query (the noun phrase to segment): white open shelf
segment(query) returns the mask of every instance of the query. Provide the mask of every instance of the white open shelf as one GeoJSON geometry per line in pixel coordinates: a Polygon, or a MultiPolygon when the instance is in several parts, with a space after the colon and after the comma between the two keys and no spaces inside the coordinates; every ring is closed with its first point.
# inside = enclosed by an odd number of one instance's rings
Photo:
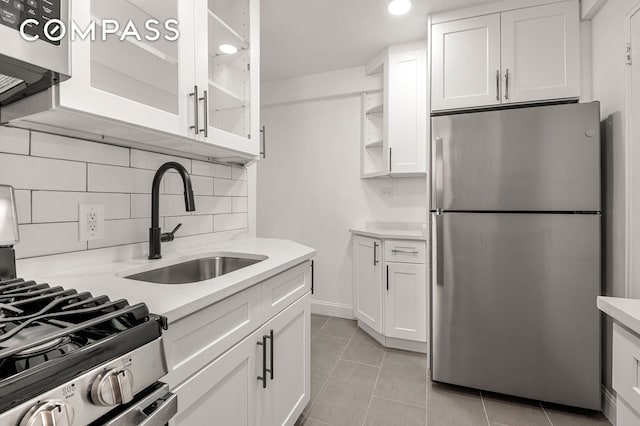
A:
{"type": "Polygon", "coordinates": [[[227,108],[239,107],[244,105],[245,101],[244,94],[237,93],[230,90],[224,86],[212,80],[209,80],[210,87],[220,92],[221,95],[228,97],[228,101],[222,103],[226,105],[230,105],[227,108]]]}
{"type": "Polygon", "coordinates": [[[362,117],[363,123],[362,148],[362,165],[361,178],[376,177],[385,174],[384,135],[383,131],[384,127],[384,93],[381,91],[369,92],[363,94],[363,113],[362,117]]]}
{"type": "Polygon", "coordinates": [[[230,44],[240,49],[245,49],[249,47],[249,44],[246,38],[228,24],[220,17],[210,10],[208,11],[209,18],[209,40],[212,49],[217,49],[220,44],[230,44]]]}
{"type": "Polygon", "coordinates": [[[365,143],[365,148],[381,148],[383,145],[383,141],[381,137],[380,139],[365,143]]]}

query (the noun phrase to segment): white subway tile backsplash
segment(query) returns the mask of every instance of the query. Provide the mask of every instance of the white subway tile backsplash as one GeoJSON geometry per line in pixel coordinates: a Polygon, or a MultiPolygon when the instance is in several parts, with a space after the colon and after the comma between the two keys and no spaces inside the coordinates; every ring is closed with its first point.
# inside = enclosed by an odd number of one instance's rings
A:
{"type": "Polygon", "coordinates": [[[232,212],[235,213],[247,213],[248,211],[248,198],[246,197],[233,197],[232,200],[232,212]]]}
{"type": "MultiPolygon", "coordinates": [[[[191,176],[191,181],[194,195],[212,196],[214,192],[213,182],[213,178],[200,176],[191,176]]],[[[167,173],[164,178],[165,184],[165,193],[170,194],[184,194],[184,186],[181,177],[176,173],[167,173]]]]}
{"type": "Polygon", "coordinates": [[[245,213],[236,213],[232,214],[215,215],[214,219],[214,232],[220,232],[232,230],[242,229],[248,227],[248,215],[245,213]]]}
{"type": "Polygon", "coordinates": [[[39,223],[79,221],[79,204],[103,204],[105,207],[105,220],[124,219],[130,217],[130,194],[104,193],[68,192],[37,191],[33,191],[33,223],[39,223]]]}
{"type": "Polygon", "coordinates": [[[192,216],[168,217],[164,218],[164,228],[167,232],[173,230],[179,223],[183,223],[181,229],[176,233],[176,237],[182,237],[186,236],[211,233],[214,232],[213,219],[213,215],[208,215],[198,216],[194,215],[192,216]]]}
{"type": "Polygon", "coordinates": [[[29,153],[29,142],[30,138],[29,131],[25,130],[0,126],[0,152],[17,154],[28,155],[29,153]]]}
{"type": "Polygon", "coordinates": [[[15,190],[16,203],[16,207],[18,218],[18,224],[26,224],[31,223],[31,191],[25,190],[15,190]]]}
{"type": "Polygon", "coordinates": [[[88,249],[93,249],[116,246],[143,242],[148,241],[149,235],[149,221],[146,219],[128,219],[124,220],[119,220],[105,221],[105,238],[100,240],[89,241],[88,249]]]}
{"type": "Polygon", "coordinates": [[[133,149],[131,151],[131,167],[153,170],[157,170],[162,165],[167,162],[177,162],[181,164],[186,168],[188,172],[191,172],[191,160],[189,159],[144,151],[133,149]]]}
{"type": "Polygon", "coordinates": [[[247,175],[243,168],[177,157],[23,130],[0,127],[0,183],[12,185],[15,189],[21,240],[15,249],[18,259],[147,242],[150,223],[152,181],[157,168],[167,161],[177,161],[190,171],[196,205],[196,212],[185,212],[182,180],[176,172],[168,171],[161,183],[160,215],[163,231],[171,231],[179,222],[184,225],[176,234],[180,237],[247,228],[247,175]],[[79,241],[79,204],[102,204],[105,208],[105,239],[87,242],[79,241]]]}
{"type": "Polygon", "coordinates": [[[26,189],[82,191],[86,191],[86,164],[77,162],[33,157],[18,155],[0,154],[0,183],[11,185],[16,189],[26,189]]]}
{"type": "Polygon", "coordinates": [[[238,180],[247,181],[247,173],[246,168],[232,167],[232,179],[234,180],[238,180]]]}
{"type": "MultiPolygon", "coordinates": [[[[161,195],[160,200],[160,216],[179,216],[190,215],[185,209],[184,195],[161,195]]],[[[151,218],[151,194],[131,194],[131,218],[151,218]]],[[[197,201],[195,207],[199,207],[197,201]]]]}
{"type": "Polygon", "coordinates": [[[92,192],[108,192],[131,193],[151,193],[154,171],[120,167],[92,164],[88,164],[88,190],[92,192]]]}
{"type": "Polygon", "coordinates": [[[25,258],[86,250],[88,243],[79,241],[79,231],[77,222],[70,222],[68,223],[38,224],[20,225],[19,229],[20,233],[20,243],[15,246],[17,258],[25,258]]]}
{"type": "Polygon", "coordinates": [[[241,181],[222,179],[214,178],[214,195],[219,196],[231,196],[244,197],[248,196],[248,185],[246,181],[241,181]]]}
{"type": "Polygon", "coordinates": [[[193,160],[192,163],[192,171],[193,175],[197,175],[230,179],[232,178],[232,169],[230,166],[193,160]]]}
{"type": "Polygon", "coordinates": [[[195,200],[196,204],[196,210],[195,214],[223,214],[232,212],[232,198],[228,197],[199,196],[198,196],[195,200]]]}
{"type": "Polygon", "coordinates": [[[34,132],[31,135],[31,155],[41,157],[64,159],[86,162],[122,166],[129,167],[129,150],[126,148],[60,136],[42,133],[34,132]]]}

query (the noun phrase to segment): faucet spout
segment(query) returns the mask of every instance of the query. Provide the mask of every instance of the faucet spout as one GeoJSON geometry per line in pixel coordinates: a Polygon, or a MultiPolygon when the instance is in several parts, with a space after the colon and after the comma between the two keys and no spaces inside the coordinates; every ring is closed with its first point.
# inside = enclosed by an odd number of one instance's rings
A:
{"type": "Polygon", "coordinates": [[[161,259],[161,242],[166,242],[173,241],[175,232],[177,231],[180,225],[172,232],[163,234],[159,225],[159,216],[160,184],[164,175],[168,170],[173,169],[177,171],[183,182],[185,206],[186,211],[190,212],[195,211],[195,201],[190,176],[186,169],[180,164],[176,162],[167,162],[158,169],[154,177],[152,187],[152,198],[151,227],[149,230],[149,259],[161,259]]]}

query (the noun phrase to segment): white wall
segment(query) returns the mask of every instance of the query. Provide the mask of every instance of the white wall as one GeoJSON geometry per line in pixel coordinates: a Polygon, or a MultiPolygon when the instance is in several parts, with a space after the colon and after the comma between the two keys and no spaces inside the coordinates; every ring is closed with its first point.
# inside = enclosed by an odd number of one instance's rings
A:
{"type": "MultiPolygon", "coordinates": [[[[349,314],[352,306],[351,236],[348,229],[352,226],[371,221],[427,222],[426,178],[360,180],[361,98],[357,95],[339,96],[263,107],[261,112],[263,124],[267,127],[267,159],[258,164],[258,236],[292,239],[317,249],[315,308],[319,304],[342,307],[341,312],[349,314]],[[393,196],[381,197],[381,190],[393,188],[393,196]]],[[[282,91],[300,87],[300,80],[296,79],[289,85],[282,81],[276,83],[282,91]]],[[[263,90],[263,105],[270,103],[270,89],[268,85],[263,90]]],[[[320,79],[330,88],[332,79],[338,77],[339,73],[320,79]]]]}
{"type": "MultiPolygon", "coordinates": [[[[601,102],[601,112],[605,147],[606,193],[605,209],[606,217],[605,234],[606,256],[605,291],[607,295],[622,297],[625,296],[625,176],[625,68],[623,52],[624,44],[624,16],[639,0],[608,0],[592,19],[593,98],[601,102]]],[[[605,338],[603,352],[605,369],[604,374],[604,384],[611,390],[611,321],[607,320],[605,327],[605,338]]]]}

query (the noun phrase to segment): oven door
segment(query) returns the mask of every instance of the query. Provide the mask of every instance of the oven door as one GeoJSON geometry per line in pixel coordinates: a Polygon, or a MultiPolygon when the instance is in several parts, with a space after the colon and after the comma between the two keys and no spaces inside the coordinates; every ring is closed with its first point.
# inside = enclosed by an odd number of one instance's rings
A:
{"type": "Polygon", "coordinates": [[[164,426],[174,417],[177,412],[177,396],[169,391],[169,386],[158,381],[157,383],[138,395],[134,401],[118,410],[118,412],[110,415],[94,423],[95,426],[164,426]]]}

